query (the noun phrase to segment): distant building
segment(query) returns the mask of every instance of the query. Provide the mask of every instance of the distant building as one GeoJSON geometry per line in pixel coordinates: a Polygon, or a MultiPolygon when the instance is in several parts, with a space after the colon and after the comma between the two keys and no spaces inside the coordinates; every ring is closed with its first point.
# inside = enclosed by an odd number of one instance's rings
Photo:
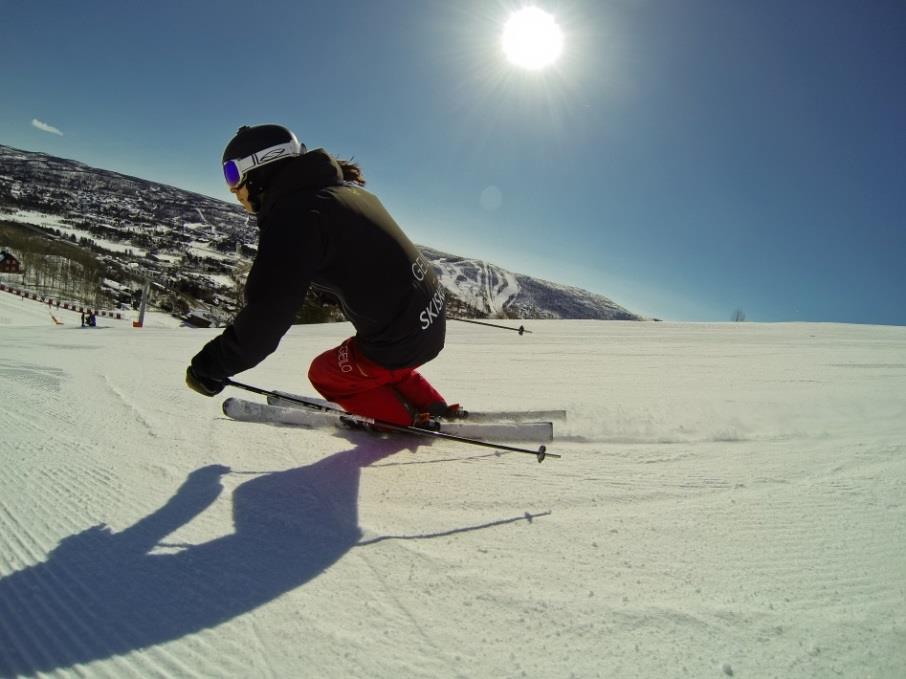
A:
{"type": "Polygon", "coordinates": [[[16,274],[21,273],[21,266],[19,260],[9,252],[5,251],[0,251],[0,273],[14,273],[16,274]]]}
{"type": "Polygon", "coordinates": [[[193,310],[182,319],[184,323],[190,326],[200,328],[207,328],[212,326],[213,320],[203,310],[193,310]]]}

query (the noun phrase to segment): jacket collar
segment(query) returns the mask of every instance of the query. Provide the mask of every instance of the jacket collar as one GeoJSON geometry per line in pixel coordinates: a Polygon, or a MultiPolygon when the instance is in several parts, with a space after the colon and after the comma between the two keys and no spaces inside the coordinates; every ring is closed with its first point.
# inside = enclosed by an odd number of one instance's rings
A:
{"type": "Polygon", "coordinates": [[[319,148],[308,152],[286,163],[272,179],[269,186],[264,192],[259,217],[265,217],[282,196],[307,191],[316,191],[326,187],[343,185],[342,171],[336,160],[323,149],[319,148]]]}

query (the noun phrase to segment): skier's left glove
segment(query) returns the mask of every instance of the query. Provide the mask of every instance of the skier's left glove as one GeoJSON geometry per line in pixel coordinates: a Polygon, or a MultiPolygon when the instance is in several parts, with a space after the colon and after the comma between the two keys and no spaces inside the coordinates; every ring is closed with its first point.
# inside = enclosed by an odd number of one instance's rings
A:
{"type": "Polygon", "coordinates": [[[199,374],[193,366],[188,366],[186,373],[186,383],[189,388],[205,396],[212,397],[220,393],[226,387],[226,380],[212,378],[199,374]]]}

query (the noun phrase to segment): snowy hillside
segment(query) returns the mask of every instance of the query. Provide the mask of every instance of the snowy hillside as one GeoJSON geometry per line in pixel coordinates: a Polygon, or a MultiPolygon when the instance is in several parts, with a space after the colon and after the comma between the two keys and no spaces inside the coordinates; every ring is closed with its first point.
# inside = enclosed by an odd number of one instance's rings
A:
{"type": "MultiPolygon", "coordinates": [[[[158,283],[171,289],[204,288],[222,310],[234,303],[232,273],[250,261],[256,251],[258,232],[240,206],[144,180],[86,166],[82,163],[0,146],[0,221],[32,224],[72,240],[88,244],[105,259],[113,277],[129,277],[131,271],[150,276],[158,283]]],[[[461,301],[470,306],[469,312],[494,317],[505,315],[524,318],[575,318],[637,320],[635,315],[601,295],[507,271],[477,259],[461,257],[422,247],[425,256],[438,268],[445,286],[461,301]]]]}
{"type": "Polygon", "coordinates": [[[441,283],[463,301],[486,316],[495,317],[505,316],[519,318],[556,319],[640,320],[637,316],[605,297],[577,288],[558,284],[510,272],[497,266],[480,260],[452,255],[422,246],[421,251],[433,264],[440,277],[441,283]]]}
{"type": "MultiPolygon", "coordinates": [[[[109,323],[93,331],[78,328],[78,316],[62,310],[56,327],[42,305],[0,293],[0,659],[0,675],[123,677],[172,676],[424,678],[451,677],[868,677],[898,679],[906,666],[906,329],[836,325],[714,325],[538,321],[525,336],[451,323],[446,351],[424,371],[450,398],[476,408],[567,408],[571,413],[549,448],[564,458],[545,461],[448,443],[291,429],[229,421],[220,414],[220,398],[204,399],[182,385],[186,362],[215,331],[109,323]]],[[[310,359],[351,331],[347,324],[294,327],[273,357],[241,377],[253,384],[309,392],[304,375],[310,359]]]]}

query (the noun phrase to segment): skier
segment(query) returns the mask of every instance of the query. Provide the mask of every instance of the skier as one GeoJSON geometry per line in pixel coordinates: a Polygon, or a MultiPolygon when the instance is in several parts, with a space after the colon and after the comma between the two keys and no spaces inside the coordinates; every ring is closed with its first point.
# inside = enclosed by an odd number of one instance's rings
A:
{"type": "Polygon", "coordinates": [[[421,414],[446,415],[450,409],[442,395],[415,369],[440,354],[445,338],[445,297],[432,269],[375,196],[361,188],[365,183],[359,166],[349,161],[337,160],[322,149],[308,151],[286,127],[270,124],[241,127],[225,148],[222,159],[227,186],[247,211],[256,215],[260,232],[258,251],[245,285],[245,304],[231,325],[194,356],[185,376],[189,388],[211,397],[223,390],[226,378],[255,366],[275,350],[290,326],[309,289],[336,297],[357,334],[314,359],[307,375],[319,393],[352,413],[401,425],[419,423],[421,414]]]}

